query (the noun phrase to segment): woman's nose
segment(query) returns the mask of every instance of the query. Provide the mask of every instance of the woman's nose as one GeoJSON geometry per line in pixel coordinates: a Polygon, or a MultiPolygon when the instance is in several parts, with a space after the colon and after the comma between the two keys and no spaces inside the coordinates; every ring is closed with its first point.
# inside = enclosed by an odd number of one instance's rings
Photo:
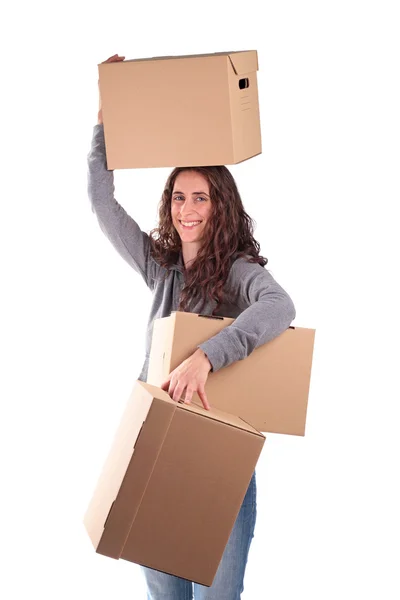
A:
{"type": "Polygon", "coordinates": [[[186,214],[188,214],[190,211],[190,206],[187,199],[182,204],[180,210],[180,215],[183,216],[186,214]]]}

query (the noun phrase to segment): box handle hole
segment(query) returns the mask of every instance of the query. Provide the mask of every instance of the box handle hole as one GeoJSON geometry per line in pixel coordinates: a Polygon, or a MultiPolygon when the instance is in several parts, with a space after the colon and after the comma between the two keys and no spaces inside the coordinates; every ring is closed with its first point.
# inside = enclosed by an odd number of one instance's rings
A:
{"type": "Polygon", "coordinates": [[[247,78],[243,78],[239,80],[239,87],[240,89],[244,89],[249,87],[249,79],[247,78]]]}

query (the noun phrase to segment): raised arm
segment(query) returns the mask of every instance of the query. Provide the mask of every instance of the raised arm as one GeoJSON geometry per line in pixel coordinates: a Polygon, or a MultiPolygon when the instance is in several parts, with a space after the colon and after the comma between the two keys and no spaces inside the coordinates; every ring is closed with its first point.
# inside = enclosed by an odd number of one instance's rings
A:
{"type": "MultiPolygon", "coordinates": [[[[91,147],[87,157],[88,167],[88,194],[93,211],[96,215],[102,230],[122,257],[126,260],[131,267],[141,274],[147,285],[151,287],[155,276],[155,272],[158,268],[150,256],[150,240],[148,235],[142,231],[135,221],[115,199],[114,175],[113,171],[107,170],[104,131],[102,120],[101,100],[99,101],[98,124],[94,126],[91,147]]],[[[107,62],[117,62],[116,57],[111,57],[107,62]]]]}

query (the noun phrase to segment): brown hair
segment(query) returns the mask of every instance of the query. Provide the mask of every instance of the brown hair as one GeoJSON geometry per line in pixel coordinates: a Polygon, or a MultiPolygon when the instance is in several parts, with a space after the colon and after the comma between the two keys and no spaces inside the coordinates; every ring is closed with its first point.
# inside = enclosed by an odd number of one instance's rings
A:
{"type": "Polygon", "coordinates": [[[150,232],[152,256],[160,265],[168,269],[177,261],[181,248],[181,240],[173,224],[171,214],[171,199],[176,178],[182,171],[195,171],[205,177],[209,184],[212,213],[202,238],[202,245],[192,265],[185,273],[185,281],[180,300],[179,310],[188,310],[191,304],[199,298],[203,300],[202,310],[207,300],[217,302],[216,310],[223,300],[223,288],[234,260],[241,256],[247,257],[249,262],[257,263],[264,267],[267,263],[267,259],[259,255],[260,245],[253,237],[254,223],[245,210],[233,176],[225,166],[213,166],[211,167],[177,167],[169,174],[159,206],[159,226],[150,232]]]}

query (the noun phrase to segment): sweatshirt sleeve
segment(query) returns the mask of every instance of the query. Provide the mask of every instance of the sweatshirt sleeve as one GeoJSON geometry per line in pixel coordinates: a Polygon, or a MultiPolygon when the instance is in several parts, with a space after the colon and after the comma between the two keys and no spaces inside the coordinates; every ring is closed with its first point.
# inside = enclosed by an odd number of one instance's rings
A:
{"type": "Polygon", "coordinates": [[[134,270],[140,273],[148,286],[152,286],[154,263],[150,255],[150,238],[127,213],[124,209],[114,198],[114,174],[112,170],[107,170],[104,131],[103,124],[94,125],[91,147],[87,157],[88,167],[88,194],[93,211],[97,217],[100,227],[118,252],[134,270]]]}
{"type": "Polygon", "coordinates": [[[257,264],[240,261],[237,265],[233,265],[237,299],[246,307],[233,323],[208,340],[198,346],[205,352],[212,366],[213,372],[227,366],[236,361],[245,359],[256,348],[270,341],[281,334],[288,328],[295,317],[295,307],[290,297],[266,269],[257,264]]]}

